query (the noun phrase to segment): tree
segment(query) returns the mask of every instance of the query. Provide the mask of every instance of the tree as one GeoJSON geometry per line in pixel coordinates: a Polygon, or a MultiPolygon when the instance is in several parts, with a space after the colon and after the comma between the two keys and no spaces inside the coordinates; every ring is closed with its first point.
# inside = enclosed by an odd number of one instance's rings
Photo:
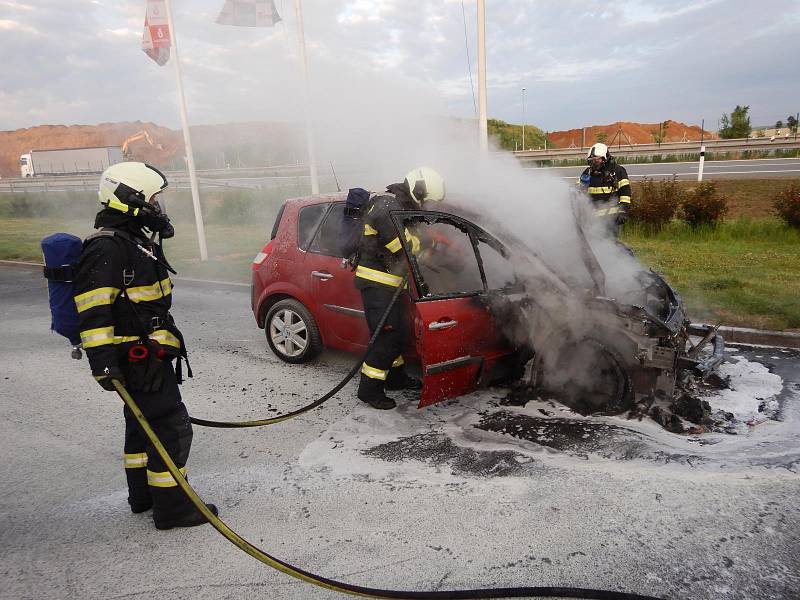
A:
{"type": "Polygon", "coordinates": [[[604,131],[599,131],[595,134],[595,138],[598,143],[605,143],[607,139],[607,133],[604,131]]]}
{"type": "Polygon", "coordinates": [[[796,133],[798,125],[797,117],[789,115],[791,116],[787,117],[786,123],[789,128],[791,133],[796,133]]]}
{"type": "Polygon", "coordinates": [[[744,138],[749,136],[751,132],[750,118],[748,114],[749,110],[749,106],[741,106],[737,105],[730,116],[726,113],[723,114],[720,121],[721,125],[719,132],[721,138],[725,139],[744,138]]]}
{"type": "Polygon", "coordinates": [[[775,129],[779,129],[783,128],[783,121],[780,120],[775,123],[775,129]]]}

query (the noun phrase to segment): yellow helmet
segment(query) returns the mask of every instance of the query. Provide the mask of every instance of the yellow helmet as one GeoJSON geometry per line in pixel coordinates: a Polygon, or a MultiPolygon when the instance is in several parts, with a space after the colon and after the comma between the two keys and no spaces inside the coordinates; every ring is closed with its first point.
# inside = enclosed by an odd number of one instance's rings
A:
{"type": "Polygon", "coordinates": [[[409,193],[414,203],[421,207],[424,202],[436,202],[444,200],[445,194],[445,183],[440,174],[433,169],[428,167],[419,167],[408,173],[405,178],[405,183],[408,187],[409,193]]]}
{"type": "Polygon", "coordinates": [[[132,216],[137,216],[140,209],[147,205],[151,198],[166,188],[168,184],[165,176],[156,168],[141,162],[123,162],[109,166],[101,175],[98,194],[101,204],[107,207],[132,216]]]}

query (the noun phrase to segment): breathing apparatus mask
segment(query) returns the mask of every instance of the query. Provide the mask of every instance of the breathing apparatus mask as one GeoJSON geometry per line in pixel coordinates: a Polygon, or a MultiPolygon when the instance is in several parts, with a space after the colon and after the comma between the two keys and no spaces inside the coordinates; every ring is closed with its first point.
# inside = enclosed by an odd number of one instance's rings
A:
{"type": "Polygon", "coordinates": [[[174,229],[167,215],[162,209],[155,196],[167,187],[168,183],[165,176],[156,168],[141,162],[124,162],[110,166],[101,176],[98,195],[101,203],[107,208],[129,216],[132,222],[154,234],[158,234],[161,239],[167,239],[174,236],[174,229]]]}

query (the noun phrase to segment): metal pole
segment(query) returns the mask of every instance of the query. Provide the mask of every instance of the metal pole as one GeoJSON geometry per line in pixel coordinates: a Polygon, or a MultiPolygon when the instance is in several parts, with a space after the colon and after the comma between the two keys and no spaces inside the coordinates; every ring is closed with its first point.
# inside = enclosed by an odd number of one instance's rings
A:
{"type": "Polygon", "coordinates": [[[182,74],[178,50],[177,38],[173,22],[171,7],[171,0],[165,0],[169,28],[174,55],[173,59],[179,94],[179,106],[186,152],[187,167],[189,171],[190,183],[201,261],[207,261],[208,255],[204,227],[199,197],[199,192],[196,175],[186,108],[186,103],[182,79],[182,74]]]}
{"type": "Polygon", "coordinates": [[[582,130],[582,141],[581,150],[583,150],[585,146],[585,127],[583,127],[582,130]]]}
{"type": "Polygon", "coordinates": [[[481,155],[484,156],[488,154],[487,104],[486,73],[485,36],[485,0],[477,0],[478,55],[479,100],[479,140],[481,155]]]}
{"type": "Polygon", "coordinates": [[[303,99],[305,111],[305,116],[307,147],[311,185],[311,193],[315,195],[319,194],[319,187],[314,142],[310,112],[308,67],[304,37],[303,13],[301,0],[295,0],[295,6],[297,25],[298,48],[303,74],[303,99]]]}
{"type": "Polygon", "coordinates": [[[797,141],[798,125],[798,119],[800,119],[800,112],[796,114],[795,129],[795,134],[794,139],[795,137],[795,142],[797,141]]]}
{"type": "Polygon", "coordinates": [[[524,86],[522,89],[522,150],[525,151],[525,93],[526,89],[524,86]]]}
{"type": "Polygon", "coordinates": [[[704,163],[705,147],[703,143],[704,139],[704,120],[701,120],[701,143],[699,163],[698,172],[698,177],[697,181],[702,183],[704,163]]]}

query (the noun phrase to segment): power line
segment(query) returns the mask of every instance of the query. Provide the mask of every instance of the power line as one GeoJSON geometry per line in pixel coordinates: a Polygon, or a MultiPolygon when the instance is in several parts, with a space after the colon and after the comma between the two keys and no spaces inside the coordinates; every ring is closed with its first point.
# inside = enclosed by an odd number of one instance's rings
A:
{"type": "Polygon", "coordinates": [[[470,84],[470,88],[472,96],[474,114],[477,118],[477,108],[474,89],[469,51],[467,27],[464,3],[463,0],[461,2],[463,22],[464,24],[464,31],[466,55],[467,59],[470,84]]]}

